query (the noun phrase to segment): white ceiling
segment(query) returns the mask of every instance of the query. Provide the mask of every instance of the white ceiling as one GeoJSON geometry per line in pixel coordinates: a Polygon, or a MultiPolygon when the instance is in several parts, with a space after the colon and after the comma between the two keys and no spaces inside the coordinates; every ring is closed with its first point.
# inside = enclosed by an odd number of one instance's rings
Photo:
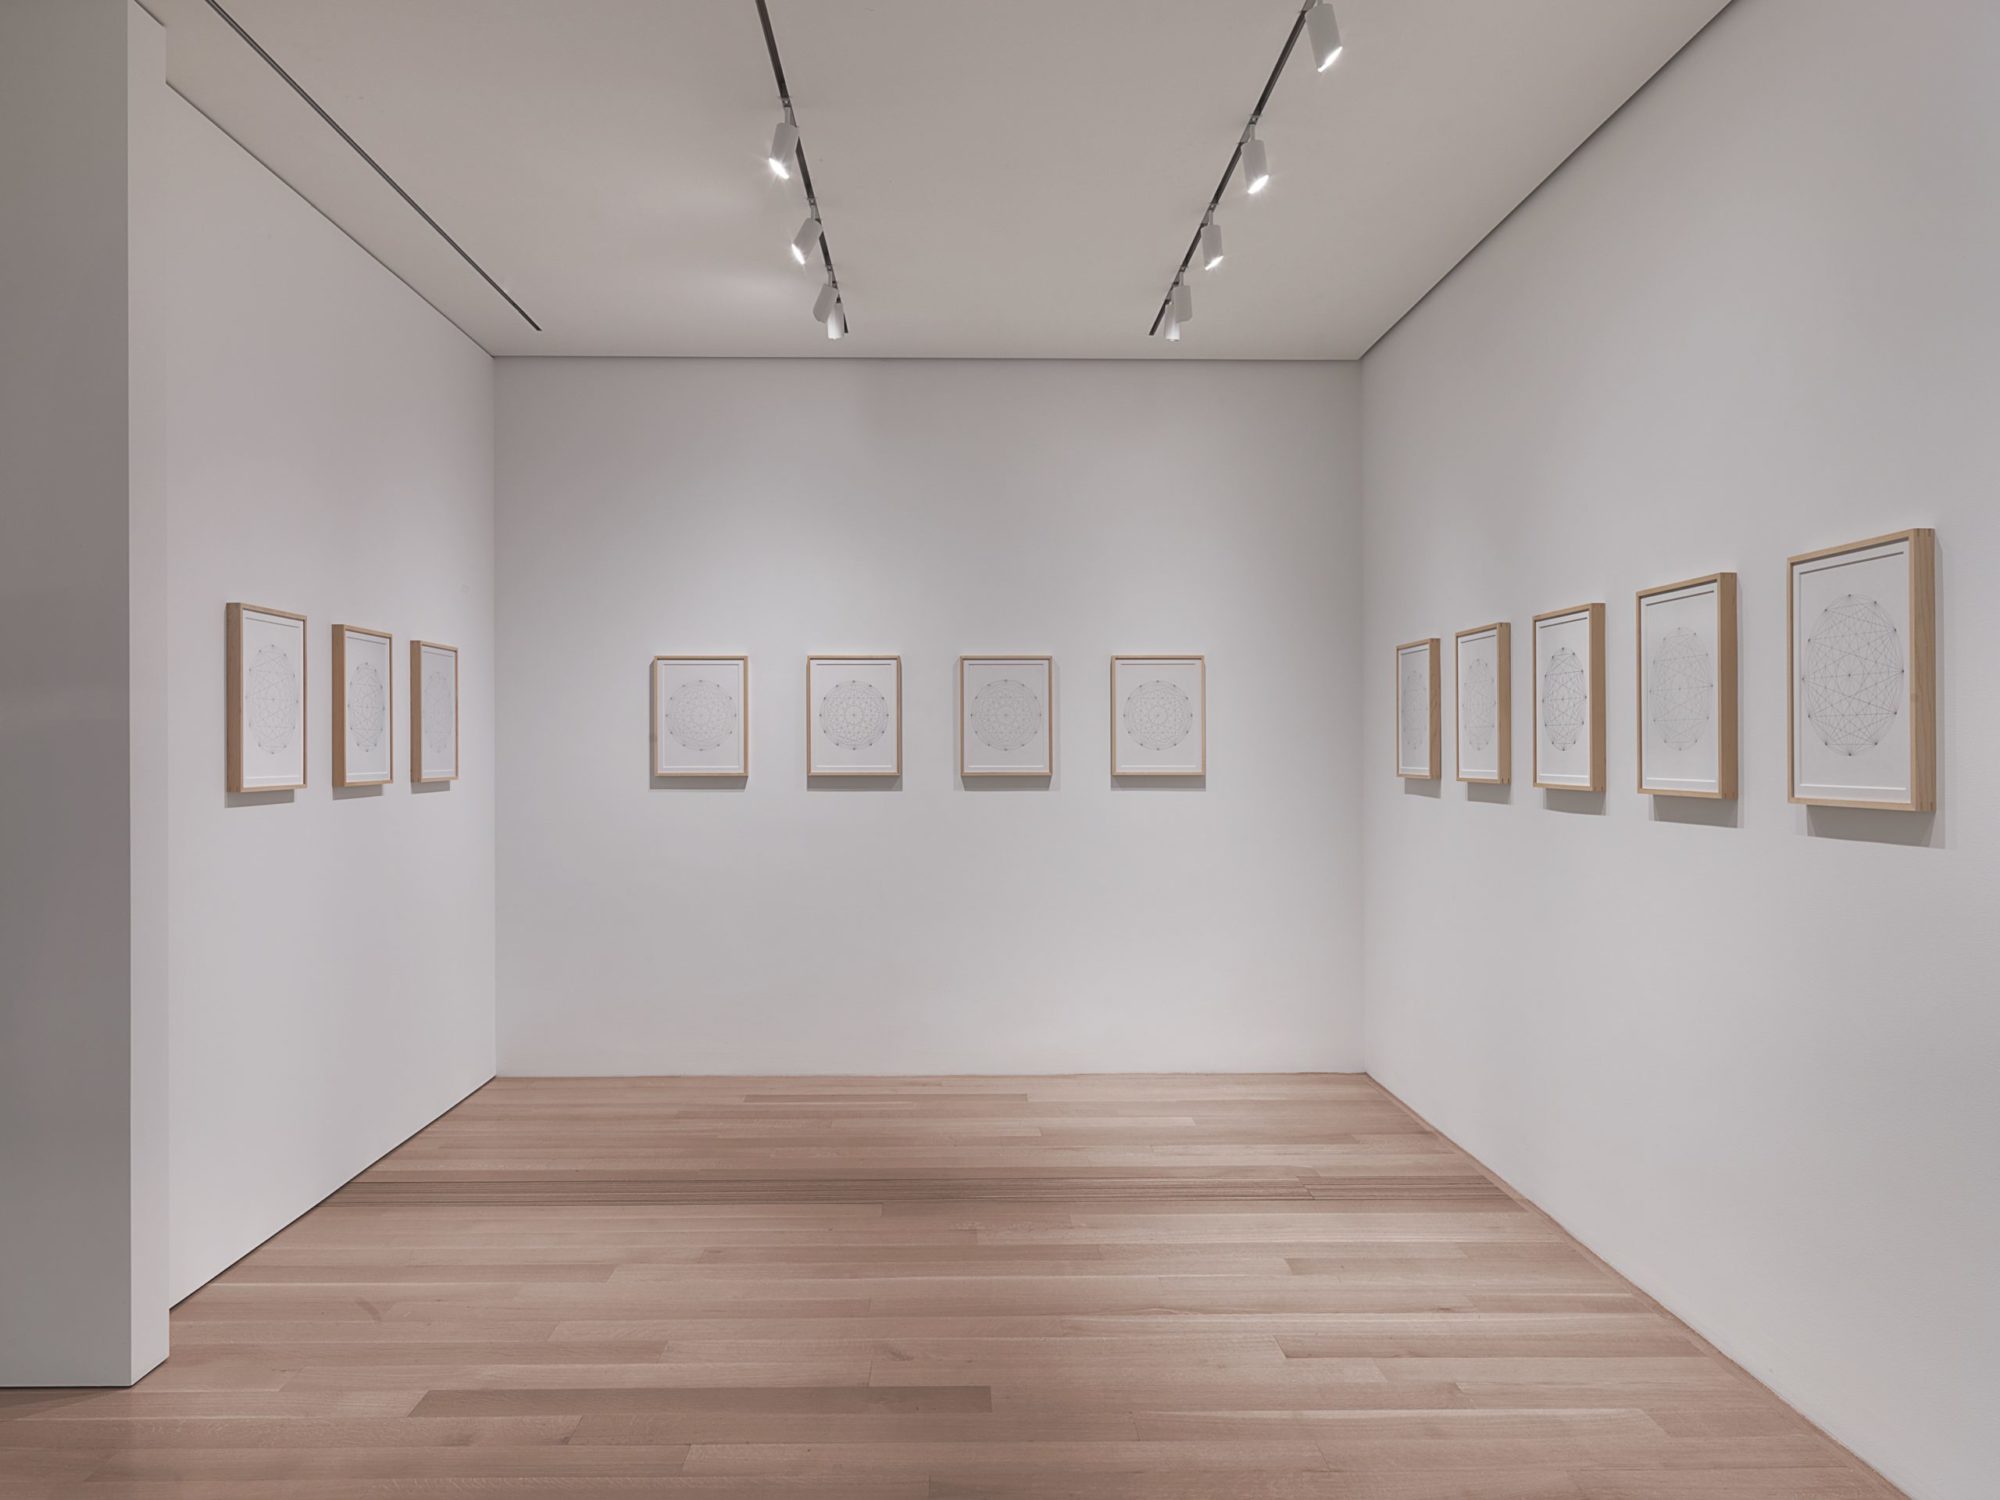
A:
{"type": "Polygon", "coordinates": [[[1347,51],[1329,73],[1315,76],[1303,43],[1279,82],[1263,125],[1274,181],[1255,201],[1234,184],[1220,211],[1229,257],[1218,273],[1193,275],[1197,315],[1178,346],[1145,337],[1155,310],[1297,11],[1294,0],[771,0],[773,19],[853,329],[831,345],[809,315],[819,276],[786,252],[805,211],[800,185],[775,181],[761,161],[779,110],[754,0],[221,0],[225,7],[543,326],[533,331],[200,0],[144,0],[167,25],[169,82],[493,354],[1356,358],[1719,10],[1727,0],[1335,0],[1347,51]]]}

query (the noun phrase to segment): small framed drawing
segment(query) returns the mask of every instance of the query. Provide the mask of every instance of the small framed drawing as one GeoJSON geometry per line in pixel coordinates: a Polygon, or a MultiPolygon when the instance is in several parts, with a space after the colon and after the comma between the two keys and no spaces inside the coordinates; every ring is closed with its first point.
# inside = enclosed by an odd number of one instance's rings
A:
{"type": "Polygon", "coordinates": [[[961,777],[1050,777],[1053,771],[1052,695],[1052,657],[1045,655],[959,657],[959,769],[961,777]]]}
{"type": "Polygon", "coordinates": [[[902,676],[900,655],[853,656],[817,655],[807,657],[807,773],[809,777],[898,777],[902,771],[902,676]]]}
{"type": "Polygon", "coordinates": [[[743,778],[748,776],[748,656],[661,655],[653,659],[651,679],[652,705],[651,720],[652,776],[662,778],[694,776],[743,778]]]}
{"type": "Polygon", "coordinates": [[[1636,597],[1638,789],[1642,794],[1732,799],[1738,795],[1737,592],[1735,573],[1721,573],[1640,591],[1636,597]]]}
{"type": "Polygon", "coordinates": [[[1110,668],[1112,773],[1113,777],[1206,777],[1205,657],[1201,655],[1113,655],[1110,668]]]}
{"type": "Polygon", "coordinates": [[[336,623],[332,633],[333,723],[333,785],[342,788],[383,785],[393,781],[392,638],[388,633],[336,623]]]}
{"type": "Polygon", "coordinates": [[[1533,782],[1536,787],[1559,790],[1599,792],[1605,788],[1604,701],[1604,607],[1601,602],[1538,614],[1533,621],[1534,717],[1533,782]]]}
{"type": "Polygon", "coordinates": [[[411,702],[412,781],[422,783],[455,781],[459,774],[459,688],[458,653],[455,647],[415,639],[411,643],[411,702]]]}
{"type": "Polygon", "coordinates": [[[226,786],[231,793],[295,790],[307,785],[307,617],[301,614],[243,603],[229,603],[226,608],[226,673],[229,710],[226,728],[226,786]]]}
{"type": "Polygon", "coordinates": [[[1935,809],[1936,758],[1935,607],[1935,533],[1921,528],[1792,557],[1789,561],[1789,796],[1796,803],[1928,812],[1935,809]]]}
{"type": "Polygon", "coordinates": [[[1397,774],[1406,779],[1438,779],[1441,775],[1440,691],[1439,676],[1440,641],[1436,637],[1400,644],[1396,649],[1396,676],[1397,774]]]}
{"type": "Polygon", "coordinates": [[[1456,705],[1455,722],[1457,779],[1462,782],[1505,784],[1511,780],[1511,625],[1506,621],[1457,632],[1454,651],[1456,705]]]}

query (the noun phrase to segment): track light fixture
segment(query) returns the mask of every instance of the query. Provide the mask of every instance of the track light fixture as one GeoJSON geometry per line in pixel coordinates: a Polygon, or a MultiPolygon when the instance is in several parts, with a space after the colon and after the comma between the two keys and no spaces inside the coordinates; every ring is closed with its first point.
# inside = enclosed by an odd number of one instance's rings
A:
{"type": "Polygon", "coordinates": [[[1338,25],[1329,0],[1302,0],[1285,41],[1193,235],[1148,331],[1151,336],[1163,333],[1171,341],[1179,341],[1181,324],[1192,318],[1191,296],[1185,278],[1198,253],[1203,269],[1216,270],[1223,258],[1222,235],[1214,217],[1240,165],[1247,194],[1259,194],[1269,185],[1270,173],[1266,146],[1256,133],[1279,79],[1302,34],[1307,34],[1317,72],[1325,72],[1343,52],[1338,25]]]}
{"type": "Polygon", "coordinates": [[[822,233],[822,227],[816,215],[809,214],[791,244],[791,251],[794,261],[803,266],[817,247],[822,233]]]}
{"type": "Polygon", "coordinates": [[[846,326],[843,307],[836,293],[832,309],[825,321],[826,333],[829,340],[838,340],[845,336],[846,326]]]}
{"type": "Polygon", "coordinates": [[[774,175],[781,180],[789,180],[792,175],[792,166],[799,140],[799,134],[788,104],[785,110],[785,118],[777,125],[767,157],[768,166],[774,175]]]}
{"type": "Polygon", "coordinates": [[[1325,73],[1341,55],[1343,47],[1334,10],[1327,0],[1315,0],[1306,13],[1307,32],[1317,72],[1325,73]]]}
{"type": "Polygon", "coordinates": [[[815,321],[824,324],[832,313],[838,297],[837,287],[829,281],[823,284],[814,304],[813,315],[815,321]]]}
{"type": "Polygon", "coordinates": [[[825,231],[809,162],[801,136],[766,0],[755,0],[783,118],[774,135],[767,161],[777,178],[789,180],[795,167],[805,197],[808,213],[789,247],[795,262],[808,265],[816,253],[824,264],[825,278],[814,305],[814,319],[825,326],[829,339],[840,339],[848,329],[832,252],[825,231]]]}

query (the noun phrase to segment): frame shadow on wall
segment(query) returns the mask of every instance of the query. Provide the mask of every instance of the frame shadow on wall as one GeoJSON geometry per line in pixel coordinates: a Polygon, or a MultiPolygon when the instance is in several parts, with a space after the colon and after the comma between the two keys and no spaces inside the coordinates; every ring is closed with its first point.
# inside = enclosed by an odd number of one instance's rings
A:
{"type": "Polygon", "coordinates": [[[1467,802],[1502,806],[1510,804],[1512,799],[1512,783],[1476,782],[1468,781],[1460,784],[1464,787],[1467,802]]]}
{"type": "Polygon", "coordinates": [[[1602,791],[1569,790],[1544,787],[1542,789],[1544,810],[1571,815],[1592,816],[1604,816],[1606,808],[1606,793],[1602,791]]]}
{"type": "Polygon", "coordinates": [[[904,776],[900,772],[892,776],[871,775],[859,776],[837,774],[807,775],[807,787],[810,792],[890,792],[902,790],[904,776]]]}
{"type": "Polygon", "coordinates": [[[296,790],[288,788],[268,791],[224,792],[225,808],[244,808],[285,805],[295,801],[296,790]]]}
{"type": "Polygon", "coordinates": [[[1115,791],[1135,792],[1152,791],[1197,791],[1205,789],[1208,779],[1206,775],[1189,773],[1185,775],[1166,775],[1152,774],[1132,776],[1110,775],[1110,786],[1115,791]]]}
{"type": "Polygon", "coordinates": [[[1654,795],[1647,799],[1651,804],[1650,817],[1653,822],[1735,829],[1741,827],[1741,797],[1723,799],[1654,795]]]}
{"type": "Polygon", "coordinates": [[[389,783],[383,782],[376,782],[368,784],[346,787],[332,787],[332,796],[335,801],[342,801],[382,797],[389,783]]]}
{"type": "Polygon", "coordinates": [[[748,776],[743,775],[692,776],[686,775],[660,776],[652,773],[649,764],[648,779],[651,790],[716,791],[742,792],[747,790],[748,776]]]}
{"type": "Polygon", "coordinates": [[[1443,784],[1441,778],[1428,778],[1406,777],[1402,779],[1402,789],[1404,796],[1420,796],[1435,800],[1441,799],[1443,784]]]}

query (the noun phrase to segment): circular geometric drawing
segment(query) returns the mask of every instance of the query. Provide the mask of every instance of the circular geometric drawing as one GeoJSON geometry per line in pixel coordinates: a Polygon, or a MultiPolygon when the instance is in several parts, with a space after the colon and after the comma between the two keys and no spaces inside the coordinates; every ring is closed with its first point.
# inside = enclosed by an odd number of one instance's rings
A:
{"type": "Polygon", "coordinates": [[[454,725],[444,706],[453,696],[452,673],[441,667],[432,670],[425,679],[424,694],[425,707],[424,738],[427,749],[439,755],[451,748],[454,725]]]}
{"type": "Polygon", "coordinates": [[[1709,725],[1711,701],[1715,690],[1713,663],[1710,652],[1696,632],[1684,627],[1674,629],[1661,640],[1651,664],[1651,679],[1648,696],[1651,719],[1666,744],[1677,750],[1687,750],[1700,741],[1709,725]]]}
{"type": "Polygon", "coordinates": [[[819,713],[821,729],[828,739],[841,748],[855,752],[872,746],[887,732],[891,721],[889,706],[881,693],[870,684],[857,680],[836,683],[821,699],[819,713]]]}
{"type": "Polygon", "coordinates": [[[1430,733],[1428,667],[1426,656],[1419,651],[1404,656],[1401,672],[1399,730],[1402,764],[1413,765],[1427,762],[1430,733]]]}
{"type": "Polygon", "coordinates": [[[277,645],[265,645],[258,652],[248,673],[248,710],[251,729],[259,747],[268,754],[288,748],[297,730],[299,717],[298,677],[287,653],[277,645]]]}
{"type": "Polygon", "coordinates": [[[1807,717],[1829,749],[1853,757],[1878,745],[1898,716],[1904,695],[1904,663],[1897,627],[1876,603],[1848,594],[1827,606],[1808,637],[1801,672],[1807,717]]]}
{"type": "Polygon", "coordinates": [[[1542,724],[1549,741],[1556,749],[1567,750],[1573,747],[1582,735],[1586,719],[1587,689],[1583,665],[1574,650],[1561,646],[1550,655],[1543,677],[1542,724]]]}
{"type": "Polygon", "coordinates": [[[1498,694],[1493,664],[1487,657],[1477,657],[1467,666],[1462,696],[1465,735],[1472,748],[1482,751],[1491,746],[1497,731],[1498,694]]]}
{"type": "Polygon", "coordinates": [[[969,710],[969,719],[975,735],[982,744],[997,751],[1011,752],[1030,744],[1041,732],[1043,721],[1042,703],[1038,694],[1028,684],[1009,678],[991,680],[978,691],[969,710]]]}
{"type": "Polygon", "coordinates": [[[346,720],[351,742],[359,750],[372,751],[381,743],[387,723],[388,706],[385,685],[379,672],[367,661],[356,665],[350,676],[346,706],[346,720]]]}
{"type": "Polygon", "coordinates": [[[670,736],[688,749],[700,752],[712,751],[725,744],[735,732],[737,713],[735,699],[723,686],[710,680],[698,678],[684,683],[670,695],[666,708],[666,724],[670,736]]]}
{"type": "Polygon", "coordinates": [[[1157,752],[1169,750],[1180,744],[1190,733],[1194,720],[1194,711],[1188,695],[1174,683],[1155,679],[1140,684],[1127,695],[1123,715],[1128,735],[1143,748],[1157,752]]]}

